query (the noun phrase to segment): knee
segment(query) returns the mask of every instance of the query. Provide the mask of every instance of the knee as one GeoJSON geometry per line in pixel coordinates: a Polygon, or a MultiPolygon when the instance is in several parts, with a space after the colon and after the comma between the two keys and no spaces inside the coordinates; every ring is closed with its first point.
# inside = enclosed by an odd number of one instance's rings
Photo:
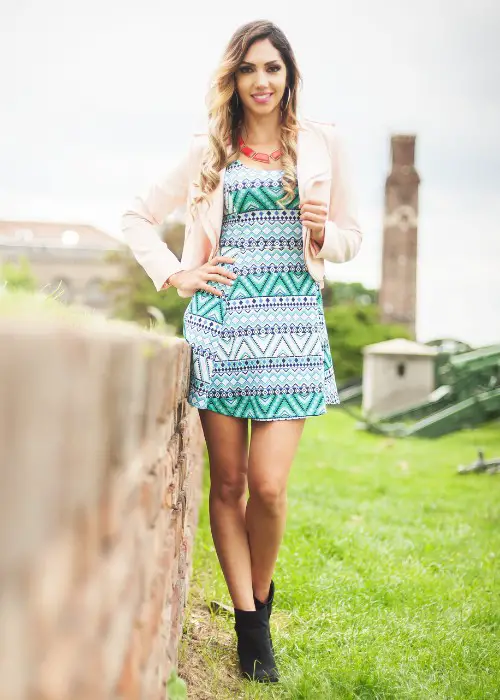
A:
{"type": "Polygon", "coordinates": [[[213,481],[211,483],[210,493],[211,497],[227,505],[236,505],[246,493],[246,475],[238,475],[237,477],[231,478],[224,478],[213,481]]]}
{"type": "Polygon", "coordinates": [[[273,483],[264,481],[264,482],[253,484],[250,485],[250,497],[259,501],[260,505],[270,512],[275,513],[281,512],[282,509],[286,503],[286,488],[285,488],[273,483]]]}

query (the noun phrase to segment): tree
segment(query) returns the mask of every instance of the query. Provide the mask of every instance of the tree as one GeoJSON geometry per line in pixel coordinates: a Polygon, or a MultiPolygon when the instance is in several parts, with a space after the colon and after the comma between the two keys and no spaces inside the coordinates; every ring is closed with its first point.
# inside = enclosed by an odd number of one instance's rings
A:
{"type": "Polygon", "coordinates": [[[325,308],[325,319],[335,371],[337,381],[343,382],[361,377],[363,361],[363,348],[367,345],[395,338],[411,338],[407,329],[403,326],[384,324],[380,322],[380,308],[374,304],[362,306],[358,304],[340,304],[336,306],[325,308]]]}
{"type": "Polygon", "coordinates": [[[4,285],[9,291],[25,291],[34,292],[37,288],[37,280],[32,271],[29,261],[25,256],[21,256],[18,263],[10,262],[6,262],[0,266],[0,284],[4,285]]]}
{"type": "Polygon", "coordinates": [[[344,283],[346,282],[331,282],[325,281],[325,285],[322,291],[323,303],[324,307],[335,306],[339,304],[354,303],[362,305],[373,304],[377,304],[378,295],[378,291],[373,289],[369,289],[359,282],[344,283]]]}
{"type": "MultiPolygon", "coordinates": [[[[111,262],[117,262],[122,266],[123,274],[119,280],[105,282],[104,289],[111,294],[114,300],[114,315],[125,320],[133,320],[146,326],[150,325],[152,318],[147,308],[154,307],[158,309],[175,334],[182,335],[183,329],[183,316],[190,299],[179,297],[175,288],[171,287],[158,293],[151,280],[130,252],[112,251],[106,258],[111,262]]],[[[159,234],[167,243],[170,249],[180,258],[184,236],[184,225],[179,222],[172,224],[165,224],[157,230],[159,234]]]]}

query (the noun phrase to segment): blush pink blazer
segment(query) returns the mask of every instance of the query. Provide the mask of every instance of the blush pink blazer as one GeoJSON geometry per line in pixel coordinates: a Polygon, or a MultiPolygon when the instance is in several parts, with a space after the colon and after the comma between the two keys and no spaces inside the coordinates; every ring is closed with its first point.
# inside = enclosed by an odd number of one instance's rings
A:
{"type": "MultiPolygon", "coordinates": [[[[179,271],[201,266],[217,252],[223,214],[223,184],[225,168],[221,171],[219,186],[209,195],[209,200],[197,206],[194,216],[191,215],[190,203],[198,192],[194,185],[197,180],[203,156],[208,143],[208,134],[196,133],[185,157],[163,178],[151,185],[142,196],[137,196],[121,220],[123,237],[137,260],[152,280],[157,290],[161,290],[169,276],[179,271]],[[167,216],[182,205],[186,205],[186,221],[183,251],[180,261],[161,239],[154,227],[162,223],[167,216]]],[[[342,141],[335,125],[304,119],[299,121],[297,140],[297,178],[300,202],[310,198],[324,201],[328,207],[324,241],[321,247],[311,238],[309,229],[304,225],[302,232],[306,267],[314,279],[318,281],[320,288],[324,288],[324,260],[336,263],[348,262],[358,254],[362,238],[349,171],[348,161],[342,141]]],[[[177,290],[180,297],[193,296],[177,290]]]]}

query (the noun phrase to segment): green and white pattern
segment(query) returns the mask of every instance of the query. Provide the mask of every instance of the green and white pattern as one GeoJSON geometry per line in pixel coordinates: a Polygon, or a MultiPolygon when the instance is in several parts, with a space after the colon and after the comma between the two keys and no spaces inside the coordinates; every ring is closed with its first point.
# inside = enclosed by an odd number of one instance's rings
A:
{"type": "Polygon", "coordinates": [[[213,281],[208,283],[223,292],[222,298],[200,289],[194,293],[184,315],[184,336],[192,349],[192,354],[188,402],[193,406],[227,415],[262,420],[283,420],[325,414],[327,404],[339,404],[319,285],[312,277],[305,266],[298,194],[284,211],[276,202],[284,195],[281,170],[265,171],[251,168],[237,160],[226,167],[224,182],[224,209],[218,254],[236,258],[235,263],[224,263],[224,267],[232,270],[238,275],[232,286],[213,281]]]}

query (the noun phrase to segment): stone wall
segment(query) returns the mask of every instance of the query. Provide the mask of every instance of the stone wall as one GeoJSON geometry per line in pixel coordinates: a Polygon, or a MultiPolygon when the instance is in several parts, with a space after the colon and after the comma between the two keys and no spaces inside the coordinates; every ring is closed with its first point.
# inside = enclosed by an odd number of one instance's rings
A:
{"type": "Polygon", "coordinates": [[[33,700],[166,699],[166,682],[176,662],[184,606],[191,570],[191,555],[201,493],[203,438],[198,412],[186,403],[191,349],[183,339],[168,338],[116,322],[82,323],[37,318],[0,320],[0,700],[33,700]]]}

